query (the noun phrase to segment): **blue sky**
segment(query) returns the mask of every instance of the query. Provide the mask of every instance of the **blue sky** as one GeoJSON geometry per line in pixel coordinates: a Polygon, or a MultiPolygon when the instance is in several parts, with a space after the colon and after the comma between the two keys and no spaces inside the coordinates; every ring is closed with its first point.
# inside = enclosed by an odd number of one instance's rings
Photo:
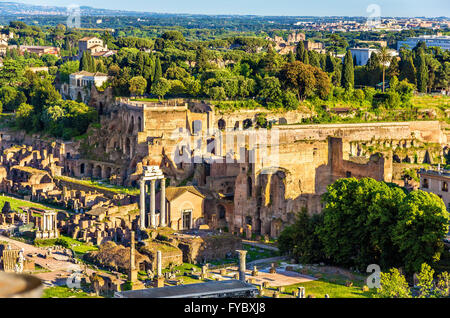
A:
{"type": "Polygon", "coordinates": [[[8,0],[33,4],[66,6],[72,4],[85,5],[100,8],[169,13],[227,14],[279,15],[289,15],[299,16],[303,15],[324,16],[368,16],[366,9],[371,4],[378,4],[381,9],[381,16],[450,16],[450,0],[268,0],[152,0],[98,0],[94,1],[84,0],[8,0]]]}

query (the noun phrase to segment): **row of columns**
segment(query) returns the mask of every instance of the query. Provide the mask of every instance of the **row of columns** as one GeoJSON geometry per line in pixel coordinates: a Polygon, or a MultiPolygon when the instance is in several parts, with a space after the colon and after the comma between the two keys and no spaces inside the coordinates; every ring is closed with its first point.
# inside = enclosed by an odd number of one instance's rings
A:
{"type": "MultiPolygon", "coordinates": [[[[150,180],[150,215],[149,220],[151,229],[156,227],[156,219],[155,208],[156,202],[155,184],[157,179],[155,178],[150,180]]],[[[165,227],[166,225],[166,208],[166,179],[161,177],[160,208],[160,225],[158,226],[165,227]]],[[[146,230],[145,217],[145,197],[146,193],[145,186],[147,180],[143,179],[140,179],[140,230],[146,230]]]]}
{"type": "Polygon", "coordinates": [[[52,231],[56,229],[57,227],[57,222],[56,213],[44,213],[43,216],[43,222],[42,231],[52,231]]]}

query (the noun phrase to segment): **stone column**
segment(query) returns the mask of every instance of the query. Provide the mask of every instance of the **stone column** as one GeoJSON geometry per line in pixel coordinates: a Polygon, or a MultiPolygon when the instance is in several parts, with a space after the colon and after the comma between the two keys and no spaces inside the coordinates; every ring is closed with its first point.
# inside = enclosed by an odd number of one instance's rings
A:
{"type": "Polygon", "coordinates": [[[155,212],[155,179],[154,179],[152,180],[151,181],[150,206],[150,219],[151,227],[154,228],[156,227],[155,212]]]}
{"type": "Polygon", "coordinates": [[[166,213],[165,209],[166,193],[166,180],[164,177],[162,180],[161,178],[161,183],[160,208],[160,225],[161,227],[165,227],[166,225],[166,213]]]}
{"type": "Polygon", "coordinates": [[[139,182],[140,184],[140,230],[145,230],[146,226],[145,225],[145,181],[141,179],[139,182]]]}
{"type": "Polygon", "coordinates": [[[160,277],[162,276],[162,254],[160,250],[158,250],[157,253],[157,276],[160,277]]]}
{"type": "Polygon", "coordinates": [[[237,251],[239,254],[239,280],[244,281],[245,281],[246,260],[246,258],[247,250],[237,250],[237,251]]]}
{"type": "Polygon", "coordinates": [[[303,287],[298,287],[298,298],[305,298],[305,288],[303,287]]]}
{"type": "Polygon", "coordinates": [[[47,215],[43,214],[42,219],[42,225],[43,223],[42,227],[42,231],[45,231],[46,229],[46,216],[47,215]]]}
{"type": "Polygon", "coordinates": [[[133,231],[131,231],[130,250],[130,270],[128,280],[132,282],[136,282],[137,280],[137,274],[135,258],[135,232],[133,231]]]}

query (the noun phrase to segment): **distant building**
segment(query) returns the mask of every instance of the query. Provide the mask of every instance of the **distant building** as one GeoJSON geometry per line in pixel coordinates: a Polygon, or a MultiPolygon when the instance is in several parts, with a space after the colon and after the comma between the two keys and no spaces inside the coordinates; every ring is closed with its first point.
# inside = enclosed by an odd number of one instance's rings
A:
{"type": "Polygon", "coordinates": [[[354,60],[355,62],[356,60],[356,65],[354,66],[362,66],[366,65],[372,54],[372,53],[377,52],[377,49],[365,48],[350,48],[350,51],[354,60]]]}
{"type": "Polygon", "coordinates": [[[93,85],[97,87],[103,86],[101,85],[108,80],[108,75],[100,72],[92,73],[84,71],[79,71],[81,72],[74,73],[69,76],[69,83],[63,83],[61,86],[60,92],[63,98],[81,101],[87,103],[90,98],[90,92],[93,85]]]}
{"type": "Polygon", "coordinates": [[[315,42],[307,40],[303,41],[305,49],[309,51],[315,51],[319,53],[325,53],[325,51],[323,43],[319,42],[315,42]]]}
{"type": "Polygon", "coordinates": [[[433,193],[439,196],[444,202],[448,210],[450,211],[450,194],[449,190],[450,182],[450,171],[446,170],[442,170],[438,171],[421,169],[419,172],[420,180],[420,185],[419,189],[424,191],[433,193]]]}
{"type": "MultiPolygon", "coordinates": [[[[356,64],[355,66],[365,66],[373,53],[378,53],[379,49],[369,48],[351,48],[349,49],[356,64]]],[[[390,57],[396,56],[399,54],[394,50],[388,50],[388,53],[392,56],[390,57]]]]}
{"type": "Polygon", "coordinates": [[[19,45],[19,50],[22,54],[25,52],[37,54],[39,56],[43,56],[41,55],[48,54],[58,56],[60,52],[60,48],[49,46],[25,46],[21,45],[20,47],[19,45]]]}
{"type": "Polygon", "coordinates": [[[444,36],[440,35],[436,36],[432,35],[423,35],[425,36],[413,37],[409,38],[404,41],[399,41],[397,44],[397,50],[399,50],[403,47],[405,47],[409,49],[413,49],[417,44],[420,40],[421,41],[426,43],[427,47],[439,47],[443,50],[450,50],[450,36],[444,36]]]}
{"type": "Polygon", "coordinates": [[[87,51],[94,57],[98,57],[102,56],[105,57],[113,55],[117,52],[116,51],[110,50],[107,47],[102,40],[96,37],[85,37],[79,40],[79,58],[81,58],[82,54],[86,51],[87,51]]]}

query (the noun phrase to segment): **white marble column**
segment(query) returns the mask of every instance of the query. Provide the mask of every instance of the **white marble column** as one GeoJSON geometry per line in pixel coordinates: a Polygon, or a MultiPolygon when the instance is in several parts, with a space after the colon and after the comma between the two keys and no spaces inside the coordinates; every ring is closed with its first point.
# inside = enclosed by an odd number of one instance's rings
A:
{"type": "Polygon", "coordinates": [[[151,227],[154,228],[156,227],[155,208],[155,179],[154,179],[152,180],[151,181],[150,206],[150,215],[151,227]]]}
{"type": "Polygon", "coordinates": [[[162,254],[160,250],[158,250],[157,253],[157,277],[161,277],[162,275],[162,254]]]}
{"type": "Polygon", "coordinates": [[[145,230],[146,226],[145,225],[145,181],[141,179],[139,182],[140,184],[140,228],[141,230],[145,230]]]}
{"type": "Polygon", "coordinates": [[[161,186],[160,205],[160,225],[161,227],[165,227],[166,225],[166,213],[165,209],[166,193],[166,179],[164,178],[162,179],[161,180],[161,186]]]}

